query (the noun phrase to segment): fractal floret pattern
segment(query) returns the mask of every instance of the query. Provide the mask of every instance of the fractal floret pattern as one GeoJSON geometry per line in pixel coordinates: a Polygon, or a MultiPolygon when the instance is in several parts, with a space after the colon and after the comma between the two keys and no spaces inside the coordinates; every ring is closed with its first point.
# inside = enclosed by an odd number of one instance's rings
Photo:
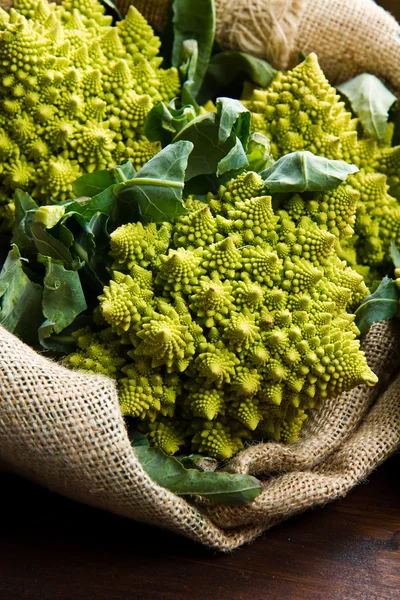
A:
{"type": "Polygon", "coordinates": [[[154,104],[161,100],[170,101],[179,91],[179,77],[176,68],[160,69],[162,59],[158,56],[160,40],[137,10],[132,5],[125,18],[114,27],[99,0],[66,0],[60,5],[50,4],[45,0],[16,0],[9,14],[0,9],[0,181],[2,189],[0,199],[0,218],[12,220],[12,208],[9,204],[14,189],[20,188],[39,200],[51,196],[60,201],[72,195],[72,184],[81,174],[114,166],[130,159],[135,167],[140,167],[159,150],[158,145],[148,142],[143,133],[144,119],[154,104]]]}
{"type": "MultiPolygon", "coordinates": [[[[356,164],[361,170],[348,178],[348,183],[359,193],[353,237],[346,239],[352,233],[346,225],[346,215],[339,215],[333,205],[329,211],[323,210],[323,217],[329,216],[326,223],[321,222],[316,203],[309,216],[330,231],[330,221],[336,221],[339,216],[344,217],[341,235],[341,256],[364,275],[368,276],[368,271],[371,266],[370,280],[376,275],[375,270],[381,266],[385,259],[392,239],[400,244],[400,147],[392,147],[393,124],[389,124],[385,138],[380,142],[367,136],[358,122],[348,110],[335,89],[330,86],[319,65],[315,54],[310,54],[300,65],[285,73],[278,73],[267,90],[255,89],[243,103],[252,113],[252,127],[271,138],[271,149],[275,159],[290,152],[307,150],[330,159],[337,159],[356,164]]],[[[349,195],[349,211],[355,196],[349,195]]],[[[299,206],[298,216],[303,215],[303,209],[299,206]]]]}
{"type": "MultiPolygon", "coordinates": [[[[324,231],[313,219],[313,206],[302,205],[302,215],[292,218],[289,209],[273,211],[271,197],[263,195],[262,179],[250,171],[230,181],[202,205],[192,202],[193,210],[170,225],[122,225],[112,236],[112,255],[117,269],[99,299],[99,308],[106,323],[125,349],[126,362],[118,373],[122,413],[138,419],[151,444],[171,453],[183,447],[221,459],[229,458],[246,440],[266,438],[290,442],[296,439],[310,409],[318,408],[324,401],[363,383],[372,385],[377,381],[359,347],[358,331],[349,308],[354,297],[364,297],[367,291],[362,277],[337,256],[335,242],[348,206],[354,199],[346,184],[327,195],[324,202],[343,207],[324,231]]],[[[84,366],[88,347],[80,344],[80,349],[66,360],[69,365],[84,366]]]]}

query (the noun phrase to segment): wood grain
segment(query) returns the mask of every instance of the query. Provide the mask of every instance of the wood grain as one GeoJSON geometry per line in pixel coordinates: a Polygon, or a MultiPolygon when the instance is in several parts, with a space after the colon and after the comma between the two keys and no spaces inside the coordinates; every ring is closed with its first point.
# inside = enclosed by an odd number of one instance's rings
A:
{"type": "Polygon", "coordinates": [[[356,488],[344,499],[298,516],[271,530],[254,543],[227,555],[219,555],[172,534],[114,516],[70,501],[11,475],[1,475],[3,501],[0,554],[0,600],[130,600],[204,600],[341,600],[400,600],[400,455],[390,459],[370,477],[370,481],[356,488]]]}

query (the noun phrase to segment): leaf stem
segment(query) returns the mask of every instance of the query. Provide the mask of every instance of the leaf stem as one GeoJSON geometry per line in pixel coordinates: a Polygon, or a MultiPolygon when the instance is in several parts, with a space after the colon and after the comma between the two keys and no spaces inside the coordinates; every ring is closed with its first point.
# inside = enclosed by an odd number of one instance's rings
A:
{"type": "Polygon", "coordinates": [[[174,181],[162,180],[155,178],[142,178],[138,177],[124,182],[126,187],[129,187],[135,185],[155,185],[161,187],[175,188],[184,189],[184,183],[182,182],[174,181]]]}

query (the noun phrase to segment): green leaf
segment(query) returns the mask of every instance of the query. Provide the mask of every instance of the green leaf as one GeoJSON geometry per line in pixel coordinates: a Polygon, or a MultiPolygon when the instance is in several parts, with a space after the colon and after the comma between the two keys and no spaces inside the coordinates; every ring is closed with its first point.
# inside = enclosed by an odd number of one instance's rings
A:
{"type": "Polygon", "coordinates": [[[208,66],[212,51],[215,34],[215,9],[213,0],[173,0],[172,4],[174,13],[173,19],[174,37],[172,56],[172,65],[178,68],[180,67],[181,49],[182,43],[186,40],[196,40],[198,45],[198,54],[196,64],[196,71],[192,76],[193,83],[190,87],[191,92],[195,97],[199,90],[208,66]]]}
{"type": "Polygon", "coordinates": [[[274,161],[271,155],[271,144],[270,139],[260,132],[252,132],[250,135],[246,153],[249,164],[248,169],[258,173],[273,165],[274,161]]]}
{"type": "Polygon", "coordinates": [[[28,343],[32,343],[37,342],[37,329],[43,319],[41,308],[43,290],[39,284],[30,281],[23,269],[21,257],[17,246],[13,244],[11,249],[0,273],[0,298],[2,298],[2,306],[0,312],[0,324],[4,326],[7,330],[17,335],[28,343]]]}
{"type": "Polygon", "coordinates": [[[385,135],[387,129],[389,110],[396,100],[396,98],[384,85],[376,76],[367,73],[364,73],[338,86],[338,90],[344,94],[348,99],[354,111],[358,117],[366,132],[372,137],[378,139],[382,139],[385,135]]]}
{"type": "Polygon", "coordinates": [[[182,201],[185,174],[188,163],[188,158],[193,149],[193,144],[187,141],[179,141],[168,146],[147,162],[135,175],[131,180],[119,185],[115,189],[116,201],[113,216],[114,223],[124,223],[140,220],[145,223],[169,221],[187,212],[182,201]]]}
{"type": "Polygon", "coordinates": [[[81,328],[88,326],[93,326],[93,322],[91,317],[87,315],[79,315],[72,323],[59,334],[53,334],[53,324],[47,320],[41,324],[38,330],[39,342],[45,349],[66,354],[70,354],[76,350],[76,340],[72,335],[72,333],[81,328]]]}
{"type": "Polygon", "coordinates": [[[79,223],[80,227],[79,231],[75,233],[72,250],[84,264],[83,268],[80,273],[81,280],[84,285],[86,290],[94,293],[97,295],[101,293],[104,286],[107,285],[110,279],[110,274],[108,269],[111,265],[112,260],[109,256],[109,235],[107,229],[109,218],[106,214],[100,213],[96,213],[92,218],[89,223],[79,223]]]}
{"type": "Polygon", "coordinates": [[[392,240],[390,246],[389,252],[395,269],[400,269],[400,251],[397,246],[394,240],[392,240]]]}
{"type": "Polygon", "coordinates": [[[237,136],[236,138],[235,144],[225,157],[220,160],[217,166],[217,171],[216,173],[218,177],[225,175],[232,172],[232,176],[236,172],[248,166],[248,160],[241,141],[237,136]]]}
{"type": "Polygon", "coordinates": [[[75,261],[69,249],[59,240],[48,232],[45,225],[41,222],[36,222],[31,225],[31,231],[32,237],[38,252],[43,255],[62,262],[68,268],[78,268],[82,265],[75,261]]]}
{"type": "Polygon", "coordinates": [[[104,170],[96,171],[84,174],[75,181],[73,185],[73,192],[78,197],[91,197],[95,196],[114,184],[122,182],[133,177],[135,173],[135,169],[130,161],[127,161],[119,166],[104,170]]]}
{"type": "Polygon", "coordinates": [[[155,142],[160,141],[162,146],[164,147],[171,143],[175,135],[197,116],[195,108],[189,104],[176,109],[173,100],[168,107],[162,102],[155,105],[148,114],[145,120],[144,128],[144,132],[146,136],[150,141],[155,142]]]}
{"type": "Polygon", "coordinates": [[[128,427],[128,435],[131,445],[135,447],[149,447],[149,442],[146,436],[135,429],[128,427]]]}
{"type": "Polygon", "coordinates": [[[70,216],[74,213],[82,216],[88,222],[96,213],[100,212],[109,216],[110,216],[113,210],[115,199],[114,191],[116,184],[116,182],[88,199],[80,199],[68,205],[68,211],[67,216],[70,216]]]}
{"type": "Polygon", "coordinates": [[[20,250],[21,251],[26,251],[31,250],[34,246],[31,230],[31,226],[34,220],[35,213],[39,207],[27,193],[20,190],[16,190],[13,197],[15,206],[15,225],[13,231],[13,240],[20,250]]]}
{"type": "Polygon", "coordinates": [[[40,329],[39,335],[42,339],[49,336],[53,333],[58,334],[71,324],[78,315],[84,311],[87,307],[79,276],[76,271],[66,270],[62,262],[54,260],[48,256],[38,255],[38,261],[44,264],[46,269],[44,280],[42,311],[46,319],[40,329]]]}
{"type": "Polygon", "coordinates": [[[394,124],[394,131],[392,141],[392,146],[395,146],[400,145],[400,111],[397,111],[394,116],[393,120],[394,124]]]}
{"type": "Polygon", "coordinates": [[[195,469],[186,469],[176,458],[167,455],[158,449],[141,446],[134,446],[134,452],[144,469],[153,480],[161,486],[166,488],[178,495],[199,495],[222,504],[245,504],[255,499],[262,492],[262,485],[256,478],[246,475],[238,475],[221,472],[202,472],[195,469]]]}
{"type": "Polygon", "coordinates": [[[215,54],[211,57],[199,96],[199,102],[203,103],[209,99],[218,97],[222,94],[226,96],[235,97],[240,97],[244,81],[250,81],[258,87],[265,88],[271,83],[277,72],[269,63],[263,60],[242,52],[230,51],[215,54]]]}
{"type": "MultiPolygon", "coordinates": [[[[219,140],[219,116],[215,113],[208,113],[198,117],[192,121],[183,129],[176,136],[175,140],[188,140],[192,143],[194,147],[189,159],[186,171],[186,181],[200,175],[215,174],[218,168],[218,163],[236,146],[236,137],[234,133],[222,144],[219,140]]],[[[248,163],[244,157],[242,166],[245,167],[248,163]]]]}
{"type": "Polygon", "coordinates": [[[323,191],[334,189],[347,178],[349,174],[356,173],[359,169],[355,165],[349,164],[339,160],[330,160],[326,158],[315,155],[308,151],[303,152],[296,152],[285,155],[278,160],[270,167],[261,172],[260,175],[264,180],[265,185],[271,193],[280,192],[290,192],[323,191]]]}
{"type": "Polygon", "coordinates": [[[219,116],[219,124],[218,139],[220,143],[224,142],[231,136],[232,132],[236,133],[245,148],[247,148],[247,144],[250,133],[250,127],[251,115],[250,111],[246,108],[238,101],[233,99],[221,97],[216,100],[217,113],[219,116]]]}
{"type": "Polygon", "coordinates": [[[355,322],[360,332],[362,337],[364,337],[372,325],[376,323],[394,318],[398,312],[399,304],[399,290],[394,280],[386,276],[381,282],[376,291],[365,299],[355,312],[356,318],[355,322]]]}
{"type": "Polygon", "coordinates": [[[183,42],[181,46],[179,64],[180,62],[179,70],[181,77],[182,84],[181,101],[181,105],[193,105],[198,115],[199,107],[194,97],[195,93],[198,62],[198,44],[196,40],[188,39],[183,42]]]}

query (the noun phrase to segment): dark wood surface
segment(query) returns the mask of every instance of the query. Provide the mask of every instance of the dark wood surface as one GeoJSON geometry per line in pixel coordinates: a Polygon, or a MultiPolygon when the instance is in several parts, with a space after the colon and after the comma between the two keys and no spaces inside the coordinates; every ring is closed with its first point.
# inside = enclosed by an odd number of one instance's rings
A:
{"type": "MultiPolygon", "coordinates": [[[[199,600],[359,600],[400,600],[400,455],[389,460],[372,474],[367,482],[357,487],[343,499],[293,518],[274,528],[252,544],[227,555],[219,555],[173,534],[136,523],[72,502],[12,475],[0,475],[3,505],[0,527],[0,600],[178,600],[182,599],[199,600]]],[[[400,19],[400,0],[383,0],[379,2],[400,19]]]]}
{"type": "Polygon", "coordinates": [[[399,21],[400,19],[400,0],[379,0],[376,2],[385,8],[385,9],[390,11],[399,21]]]}
{"type": "Polygon", "coordinates": [[[255,542],[228,555],[219,555],[176,535],[81,505],[46,491],[40,487],[10,475],[1,475],[3,504],[1,525],[0,564],[0,600],[187,600],[377,600],[400,600],[400,454],[390,459],[371,475],[368,482],[357,487],[345,498],[295,517],[267,532],[255,542]]]}

